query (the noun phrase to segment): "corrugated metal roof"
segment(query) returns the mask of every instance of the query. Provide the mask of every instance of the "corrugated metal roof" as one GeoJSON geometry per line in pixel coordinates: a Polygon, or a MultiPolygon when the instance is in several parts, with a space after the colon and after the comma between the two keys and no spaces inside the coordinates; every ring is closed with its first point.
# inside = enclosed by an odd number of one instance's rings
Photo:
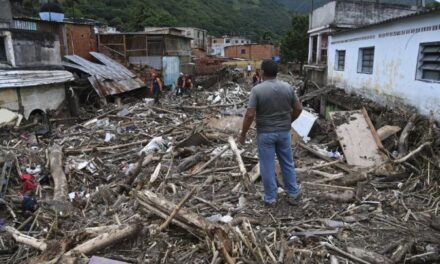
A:
{"type": "Polygon", "coordinates": [[[90,75],[89,80],[99,96],[103,97],[122,93],[137,89],[146,86],[136,75],[120,64],[103,54],[95,52],[89,53],[103,64],[99,64],[91,62],[77,55],[69,55],[64,57],[73,63],[66,62],[63,64],[67,67],[78,69],[90,75]]]}
{"type": "Polygon", "coordinates": [[[28,87],[33,86],[45,85],[66,82],[75,80],[71,72],[59,70],[52,71],[38,70],[0,70],[0,88],[28,87]]]}
{"type": "Polygon", "coordinates": [[[436,7],[434,8],[426,9],[418,11],[414,13],[402,16],[400,16],[388,19],[375,23],[362,26],[351,29],[349,29],[338,32],[332,33],[336,35],[350,32],[363,29],[372,27],[380,25],[394,22],[414,17],[438,13],[440,13],[440,7],[436,7]]]}

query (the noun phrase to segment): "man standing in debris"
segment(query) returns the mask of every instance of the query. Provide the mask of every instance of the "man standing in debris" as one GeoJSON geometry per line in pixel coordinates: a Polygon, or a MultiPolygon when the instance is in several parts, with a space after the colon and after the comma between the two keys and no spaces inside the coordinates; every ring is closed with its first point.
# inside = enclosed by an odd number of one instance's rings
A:
{"type": "Polygon", "coordinates": [[[294,88],[287,83],[276,79],[278,71],[278,66],[274,61],[266,60],[261,64],[262,75],[264,82],[255,86],[251,91],[248,108],[243,123],[243,127],[239,139],[241,144],[245,143],[246,135],[255,118],[256,118],[258,152],[260,161],[260,170],[264,187],[264,202],[268,205],[275,205],[277,198],[277,185],[275,171],[275,154],[279,161],[284,181],[284,185],[287,191],[289,204],[296,205],[300,195],[300,189],[297,183],[292,151],[291,138],[291,123],[298,118],[302,111],[302,106],[298,98],[295,93],[294,88]]]}
{"type": "Polygon", "coordinates": [[[252,72],[252,66],[249,62],[246,68],[247,73],[247,77],[250,77],[252,72]]]}
{"type": "Polygon", "coordinates": [[[152,80],[150,88],[150,92],[153,94],[154,100],[154,104],[159,104],[160,94],[162,91],[163,87],[162,82],[156,73],[153,73],[152,76],[152,80]]]}

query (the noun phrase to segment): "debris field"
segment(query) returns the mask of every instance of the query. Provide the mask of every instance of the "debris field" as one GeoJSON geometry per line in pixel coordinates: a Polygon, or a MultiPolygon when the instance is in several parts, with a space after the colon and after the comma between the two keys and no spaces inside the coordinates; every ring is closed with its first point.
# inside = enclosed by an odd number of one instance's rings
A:
{"type": "Polygon", "coordinates": [[[331,113],[329,118],[313,120],[313,127],[307,135],[292,134],[297,176],[303,192],[298,206],[289,206],[282,189],[282,174],[277,169],[280,197],[275,207],[266,207],[262,200],[263,187],[260,180],[255,132],[252,128],[245,145],[239,145],[235,139],[239,132],[250,89],[248,83],[224,81],[208,89],[194,91],[191,97],[177,97],[170,92],[163,95],[160,105],[153,105],[151,99],[123,100],[122,106],[110,105],[93,113],[93,117],[75,124],[52,121],[50,133],[40,134],[27,129],[0,128],[0,263],[333,263],[436,263],[440,262],[439,171],[440,165],[439,140],[440,130],[437,122],[401,109],[386,109],[362,98],[347,95],[340,91],[310,87],[289,76],[283,76],[299,90],[307,92],[301,96],[307,113],[318,112],[316,100],[323,96],[337,99],[343,107],[331,113]]]}

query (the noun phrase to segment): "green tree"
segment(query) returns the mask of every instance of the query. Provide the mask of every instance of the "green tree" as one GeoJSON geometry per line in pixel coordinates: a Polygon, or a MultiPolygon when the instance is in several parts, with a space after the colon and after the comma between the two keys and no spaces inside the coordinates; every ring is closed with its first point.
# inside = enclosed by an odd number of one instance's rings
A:
{"type": "Polygon", "coordinates": [[[307,59],[308,51],[308,38],[307,34],[308,26],[308,18],[309,17],[305,16],[296,15],[292,17],[292,27],[291,31],[287,33],[281,42],[281,46],[280,50],[281,54],[281,59],[285,62],[289,62],[294,61],[298,62],[303,65],[307,59]]]}
{"type": "Polygon", "coordinates": [[[440,7],[440,2],[432,2],[434,3],[430,3],[425,6],[428,8],[436,8],[440,7]]]}

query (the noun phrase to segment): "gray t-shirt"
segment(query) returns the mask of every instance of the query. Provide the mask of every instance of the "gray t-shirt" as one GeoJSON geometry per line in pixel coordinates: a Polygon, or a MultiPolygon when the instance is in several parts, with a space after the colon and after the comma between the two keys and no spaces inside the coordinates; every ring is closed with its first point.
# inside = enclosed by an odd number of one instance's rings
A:
{"type": "Polygon", "coordinates": [[[291,119],[292,108],[295,102],[299,100],[292,86],[285,82],[275,79],[271,80],[268,80],[254,87],[251,92],[249,101],[248,108],[256,108],[256,117],[257,133],[263,133],[290,131],[291,127],[292,117],[291,119]]]}

